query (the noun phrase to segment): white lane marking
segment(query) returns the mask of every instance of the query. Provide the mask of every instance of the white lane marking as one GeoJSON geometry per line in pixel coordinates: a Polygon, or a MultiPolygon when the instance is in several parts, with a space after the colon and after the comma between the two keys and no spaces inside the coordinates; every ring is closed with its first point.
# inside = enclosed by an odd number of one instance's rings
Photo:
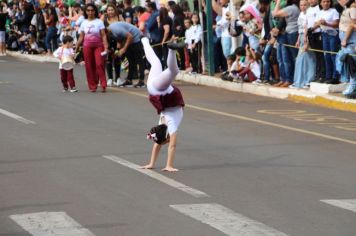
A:
{"type": "Polygon", "coordinates": [[[19,121],[26,124],[36,124],[35,122],[24,118],[20,116],[10,112],[2,109],[0,107],[0,114],[2,114],[9,117],[19,121]]]}
{"type": "Polygon", "coordinates": [[[174,209],[183,214],[191,217],[203,223],[207,224],[220,231],[228,235],[235,236],[287,236],[287,235],[259,222],[255,221],[233,211],[221,205],[217,204],[183,204],[181,205],[169,205],[174,209]]]}
{"type": "Polygon", "coordinates": [[[12,215],[9,217],[28,232],[34,236],[91,236],[95,236],[92,232],[85,228],[84,228],[78,223],[64,212],[40,212],[36,213],[24,214],[16,215],[12,215]]]}
{"type": "Polygon", "coordinates": [[[139,165],[137,165],[119,157],[111,155],[102,156],[107,159],[115,162],[122,165],[130,168],[146,175],[150,177],[168,185],[172,187],[180,190],[184,192],[197,198],[210,197],[206,193],[190,187],[174,180],[151,170],[143,169],[141,169],[139,165]]]}
{"type": "Polygon", "coordinates": [[[349,210],[356,213],[356,199],[328,199],[324,200],[319,200],[322,202],[338,207],[348,210],[349,210]]]}

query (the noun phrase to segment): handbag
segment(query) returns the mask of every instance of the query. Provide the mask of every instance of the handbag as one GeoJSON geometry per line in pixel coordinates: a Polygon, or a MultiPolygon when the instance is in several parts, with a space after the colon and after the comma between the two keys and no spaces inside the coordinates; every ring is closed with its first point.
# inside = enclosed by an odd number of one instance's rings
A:
{"type": "Polygon", "coordinates": [[[74,57],[75,64],[76,62],[77,64],[83,61],[84,61],[83,50],[83,49],[81,46],[75,54],[74,57]]]}

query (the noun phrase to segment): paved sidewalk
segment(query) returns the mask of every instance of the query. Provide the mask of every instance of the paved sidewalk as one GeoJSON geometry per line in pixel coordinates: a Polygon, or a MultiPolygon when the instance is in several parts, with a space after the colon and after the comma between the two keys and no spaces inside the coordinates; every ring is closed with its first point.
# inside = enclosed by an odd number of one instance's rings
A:
{"type": "Polygon", "coordinates": [[[342,96],[341,92],[346,85],[330,85],[315,83],[311,83],[311,90],[301,89],[280,88],[269,85],[257,85],[249,83],[237,83],[228,81],[224,81],[219,78],[200,74],[194,75],[183,72],[178,75],[177,80],[179,80],[200,85],[211,86],[238,92],[248,93],[281,99],[286,99],[298,102],[308,103],[325,107],[341,110],[356,112],[356,99],[347,99],[342,96]],[[327,93],[327,91],[340,91],[337,93],[327,93]]]}
{"type": "Polygon", "coordinates": [[[21,54],[20,52],[8,51],[7,50],[7,55],[22,59],[31,61],[44,62],[54,62],[58,63],[58,59],[55,58],[50,56],[39,55],[21,54]]]}
{"type": "MultiPolygon", "coordinates": [[[[308,103],[325,107],[341,110],[356,112],[356,99],[347,99],[342,96],[341,93],[327,93],[329,92],[340,91],[343,89],[338,85],[329,85],[314,83],[311,84],[311,90],[300,89],[278,88],[268,85],[257,85],[249,83],[237,83],[221,80],[220,78],[199,74],[193,75],[183,72],[178,75],[176,79],[182,81],[192,83],[199,85],[210,86],[225,89],[232,91],[255,94],[257,95],[271,97],[281,99],[286,99],[298,102],[308,103]]],[[[58,59],[46,56],[22,54],[18,52],[13,52],[7,51],[8,55],[32,61],[45,62],[58,62],[58,59]]]]}

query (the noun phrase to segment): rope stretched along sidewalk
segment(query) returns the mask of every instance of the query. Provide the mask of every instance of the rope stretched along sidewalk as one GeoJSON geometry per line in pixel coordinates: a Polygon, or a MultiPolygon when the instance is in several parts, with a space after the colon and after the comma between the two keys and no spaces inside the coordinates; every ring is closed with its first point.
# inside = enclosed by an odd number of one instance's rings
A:
{"type": "MultiPolygon", "coordinates": [[[[335,56],[338,52],[324,50],[309,48],[305,51],[311,51],[323,53],[335,54],[335,56]]],[[[286,44],[281,44],[284,46],[298,49],[300,48],[294,45],[286,44]]],[[[156,47],[159,46],[169,43],[169,41],[162,43],[160,43],[152,45],[152,47],[156,47]]],[[[176,40],[179,40],[186,39],[184,38],[186,37],[181,37],[176,40]]],[[[356,56],[356,54],[349,54],[352,56],[356,56]]],[[[206,33],[207,31],[208,30],[204,31],[201,33],[206,33]]],[[[259,35],[254,35],[259,38],[260,38],[259,35]]]]}

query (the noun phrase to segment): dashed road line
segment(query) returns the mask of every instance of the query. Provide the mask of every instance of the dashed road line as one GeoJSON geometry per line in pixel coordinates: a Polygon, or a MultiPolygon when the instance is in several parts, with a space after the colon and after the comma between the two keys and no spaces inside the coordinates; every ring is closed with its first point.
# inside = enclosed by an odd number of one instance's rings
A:
{"type": "Polygon", "coordinates": [[[0,114],[2,114],[9,117],[26,124],[36,124],[35,122],[24,118],[18,115],[2,109],[0,107],[0,114]]]}
{"type": "Polygon", "coordinates": [[[233,211],[221,205],[217,204],[184,204],[180,205],[170,205],[173,209],[183,214],[193,218],[203,223],[207,224],[216,229],[228,235],[233,236],[287,236],[287,235],[279,231],[264,224],[251,219],[233,211]]]}
{"type": "Polygon", "coordinates": [[[349,210],[356,213],[356,199],[327,199],[323,200],[319,200],[322,202],[338,207],[348,210],[349,210]]]}
{"type": "Polygon", "coordinates": [[[165,176],[154,171],[145,169],[141,169],[139,165],[133,163],[119,157],[111,155],[104,155],[103,157],[107,159],[127,167],[139,172],[159,181],[168,185],[174,188],[182,191],[188,194],[197,198],[200,198],[209,197],[209,195],[201,191],[188,186],[172,179],[165,176]]]}
{"type": "Polygon", "coordinates": [[[34,236],[57,236],[61,235],[66,236],[96,236],[92,232],[82,226],[72,218],[64,212],[37,212],[39,213],[20,214],[16,215],[12,215],[9,217],[13,220],[25,230],[34,236]]]}

